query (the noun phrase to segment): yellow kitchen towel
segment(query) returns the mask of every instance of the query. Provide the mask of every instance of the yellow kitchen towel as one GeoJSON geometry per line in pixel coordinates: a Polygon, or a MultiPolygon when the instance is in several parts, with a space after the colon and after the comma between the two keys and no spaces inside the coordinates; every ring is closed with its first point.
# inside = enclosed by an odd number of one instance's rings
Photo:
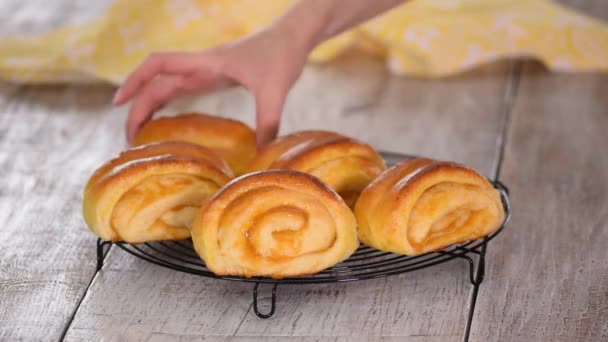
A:
{"type": "MultiPolygon", "coordinates": [[[[527,57],[539,59],[549,68],[556,71],[608,71],[608,25],[598,20],[582,15],[548,0],[415,0],[406,3],[354,29],[329,40],[315,49],[309,59],[314,62],[328,61],[350,46],[362,48],[384,59],[392,73],[432,77],[446,76],[504,57],[527,57]]],[[[118,83],[151,52],[173,50],[198,50],[214,46],[246,35],[268,23],[288,7],[293,0],[262,1],[258,0],[117,0],[103,17],[87,25],[63,28],[37,37],[22,37],[0,38],[0,78],[17,82],[31,83],[104,81],[118,83]]]]}

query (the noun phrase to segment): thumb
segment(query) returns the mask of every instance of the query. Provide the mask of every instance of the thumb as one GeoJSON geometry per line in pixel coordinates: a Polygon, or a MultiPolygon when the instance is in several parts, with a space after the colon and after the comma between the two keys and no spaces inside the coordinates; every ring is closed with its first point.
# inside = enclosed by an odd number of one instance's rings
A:
{"type": "Polygon", "coordinates": [[[273,89],[271,90],[266,89],[255,95],[256,107],[256,139],[258,147],[263,146],[273,140],[276,136],[279,128],[281,115],[283,110],[285,98],[285,92],[283,91],[273,89]]]}

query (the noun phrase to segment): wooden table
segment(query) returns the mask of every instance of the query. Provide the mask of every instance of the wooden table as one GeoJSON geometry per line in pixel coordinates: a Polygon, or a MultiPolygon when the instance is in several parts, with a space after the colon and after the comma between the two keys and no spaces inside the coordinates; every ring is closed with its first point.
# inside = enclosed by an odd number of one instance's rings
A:
{"type": "MultiPolygon", "coordinates": [[[[404,275],[349,284],[279,286],[276,315],[263,321],[252,312],[251,284],[212,280],[172,271],[141,261],[112,246],[101,271],[96,272],[95,237],[87,230],[81,216],[82,189],[93,169],[125,147],[123,130],[126,108],[111,108],[112,88],[99,86],[20,87],[0,84],[0,340],[78,340],[188,341],[193,340],[272,341],[290,337],[294,341],[404,341],[461,341],[469,328],[472,341],[608,341],[608,79],[606,75],[555,75],[530,62],[500,62],[451,79],[431,80],[391,77],[381,63],[359,55],[348,55],[329,65],[308,67],[288,99],[281,132],[320,127],[338,131],[366,141],[383,150],[424,155],[467,163],[490,177],[497,177],[510,187],[514,214],[506,230],[488,245],[485,281],[476,293],[468,280],[468,266],[462,259],[404,275]],[[473,310],[472,324],[467,327],[467,315],[473,310]]],[[[237,118],[253,125],[253,101],[243,90],[233,90],[204,97],[184,99],[163,110],[168,113],[195,109],[237,118]]],[[[607,18],[608,6],[601,0],[571,2],[607,18]]]]}

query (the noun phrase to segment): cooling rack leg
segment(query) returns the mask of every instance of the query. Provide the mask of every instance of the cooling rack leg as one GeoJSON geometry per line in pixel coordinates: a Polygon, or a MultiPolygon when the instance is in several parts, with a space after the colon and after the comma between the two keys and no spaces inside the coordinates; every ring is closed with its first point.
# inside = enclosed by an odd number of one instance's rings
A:
{"type": "Polygon", "coordinates": [[[105,250],[104,252],[104,247],[107,245],[111,245],[111,242],[102,240],[103,239],[98,238],[97,241],[97,265],[96,270],[99,271],[102,269],[103,265],[105,250]]]}
{"type": "Polygon", "coordinates": [[[479,256],[477,270],[478,268],[478,271],[475,278],[474,277],[475,281],[474,285],[480,285],[484,279],[485,275],[485,253],[481,253],[479,256]]]}
{"type": "Polygon", "coordinates": [[[476,250],[470,250],[472,256],[474,254],[478,256],[477,260],[477,265],[476,269],[473,260],[471,257],[465,255],[466,259],[468,259],[470,267],[470,280],[473,286],[473,290],[471,299],[471,303],[470,307],[468,311],[468,316],[465,331],[464,341],[469,342],[471,328],[478,294],[479,290],[481,284],[484,279],[485,273],[485,254],[487,246],[487,238],[485,238],[482,247],[480,251],[476,250]]]}
{"type": "Polygon", "coordinates": [[[487,245],[487,240],[485,240],[481,250],[458,247],[456,248],[460,250],[466,252],[466,254],[459,254],[452,252],[442,252],[440,253],[451,255],[455,257],[461,258],[467,261],[469,265],[469,279],[473,287],[473,292],[471,306],[469,309],[465,333],[464,341],[467,342],[469,341],[471,327],[475,306],[478,291],[481,283],[483,282],[485,274],[485,249],[487,245]],[[474,255],[477,255],[477,263],[474,259],[474,255]]]}
{"type": "Polygon", "coordinates": [[[464,259],[468,262],[469,266],[469,279],[472,285],[479,286],[483,282],[485,274],[485,258],[484,253],[476,250],[471,250],[469,254],[476,254],[478,257],[476,263],[471,256],[467,255],[459,255],[460,258],[464,259]]]}
{"type": "Polygon", "coordinates": [[[253,291],[253,308],[256,315],[260,318],[265,319],[269,318],[274,315],[276,304],[276,296],[277,284],[274,284],[272,288],[271,301],[271,306],[270,311],[266,314],[264,314],[259,311],[258,304],[259,289],[260,283],[256,283],[254,286],[253,291]]]}
{"type": "Polygon", "coordinates": [[[452,252],[442,252],[440,253],[451,255],[463,259],[467,261],[469,265],[469,279],[472,285],[479,286],[483,281],[485,274],[485,252],[472,249],[466,249],[458,248],[467,251],[467,254],[456,254],[452,252]],[[477,255],[477,263],[470,255],[477,255]]]}

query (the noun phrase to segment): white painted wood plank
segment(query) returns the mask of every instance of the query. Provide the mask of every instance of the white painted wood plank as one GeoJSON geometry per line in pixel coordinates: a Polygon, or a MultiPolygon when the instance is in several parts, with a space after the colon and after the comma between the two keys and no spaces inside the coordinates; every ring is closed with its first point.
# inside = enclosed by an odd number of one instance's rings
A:
{"type": "Polygon", "coordinates": [[[528,67],[521,82],[518,100],[513,112],[502,178],[510,187],[514,214],[508,229],[491,244],[485,283],[481,286],[472,332],[472,341],[536,340],[561,341],[608,341],[608,175],[608,97],[608,76],[588,75],[571,76],[546,74],[535,67],[528,67]]]}
{"type": "Polygon", "coordinates": [[[164,334],[153,334],[147,342],[164,342],[168,340],[176,342],[201,341],[210,342],[277,342],[286,340],[290,342],[454,342],[462,340],[451,336],[414,336],[405,338],[401,336],[396,336],[390,337],[386,336],[382,337],[314,337],[310,336],[292,337],[287,338],[283,336],[266,336],[262,337],[248,336],[231,336],[227,337],[211,336],[207,336],[203,337],[194,335],[164,334]]]}
{"type": "Polygon", "coordinates": [[[136,341],[146,341],[154,336],[188,334],[194,336],[233,335],[251,304],[251,285],[203,278],[162,268],[136,258],[117,248],[113,248],[107,257],[107,261],[103,269],[96,277],[90,288],[66,337],[66,341],[96,341],[100,340],[119,341],[123,340],[136,341]]]}
{"type": "MultiPolygon", "coordinates": [[[[58,340],[70,320],[94,272],[94,244],[84,232],[79,208],[82,183],[99,159],[112,152],[107,146],[102,149],[91,139],[98,137],[105,141],[112,141],[107,135],[115,133],[99,122],[99,113],[105,111],[110,92],[106,89],[92,88],[92,95],[77,98],[74,89],[66,88],[31,90],[0,83],[0,227],[0,341],[27,340],[58,340]],[[92,150],[83,154],[79,148],[87,148],[92,150]]],[[[0,36],[28,35],[47,31],[65,24],[82,23],[98,14],[110,1],[61,1],[5,0],[0,3],[0,36]]]]}
{"type": "Polygon", "coordinates": [[[81,194],[84,183],[97,164],[121,146],[110,146],[109,142],[122,140],[122,134],[115,130],[115,121],[110,113],[104,116],[111,93],[107,88],[92,88],[88,91],[78,91],[72,88],[44,88],[37,90],[19,89],[6,86],[0,90],[0,212],[0,304],[0,341],[59,339],[95,271],[95,242],[84,227],[81,216],[81,194]]]}

